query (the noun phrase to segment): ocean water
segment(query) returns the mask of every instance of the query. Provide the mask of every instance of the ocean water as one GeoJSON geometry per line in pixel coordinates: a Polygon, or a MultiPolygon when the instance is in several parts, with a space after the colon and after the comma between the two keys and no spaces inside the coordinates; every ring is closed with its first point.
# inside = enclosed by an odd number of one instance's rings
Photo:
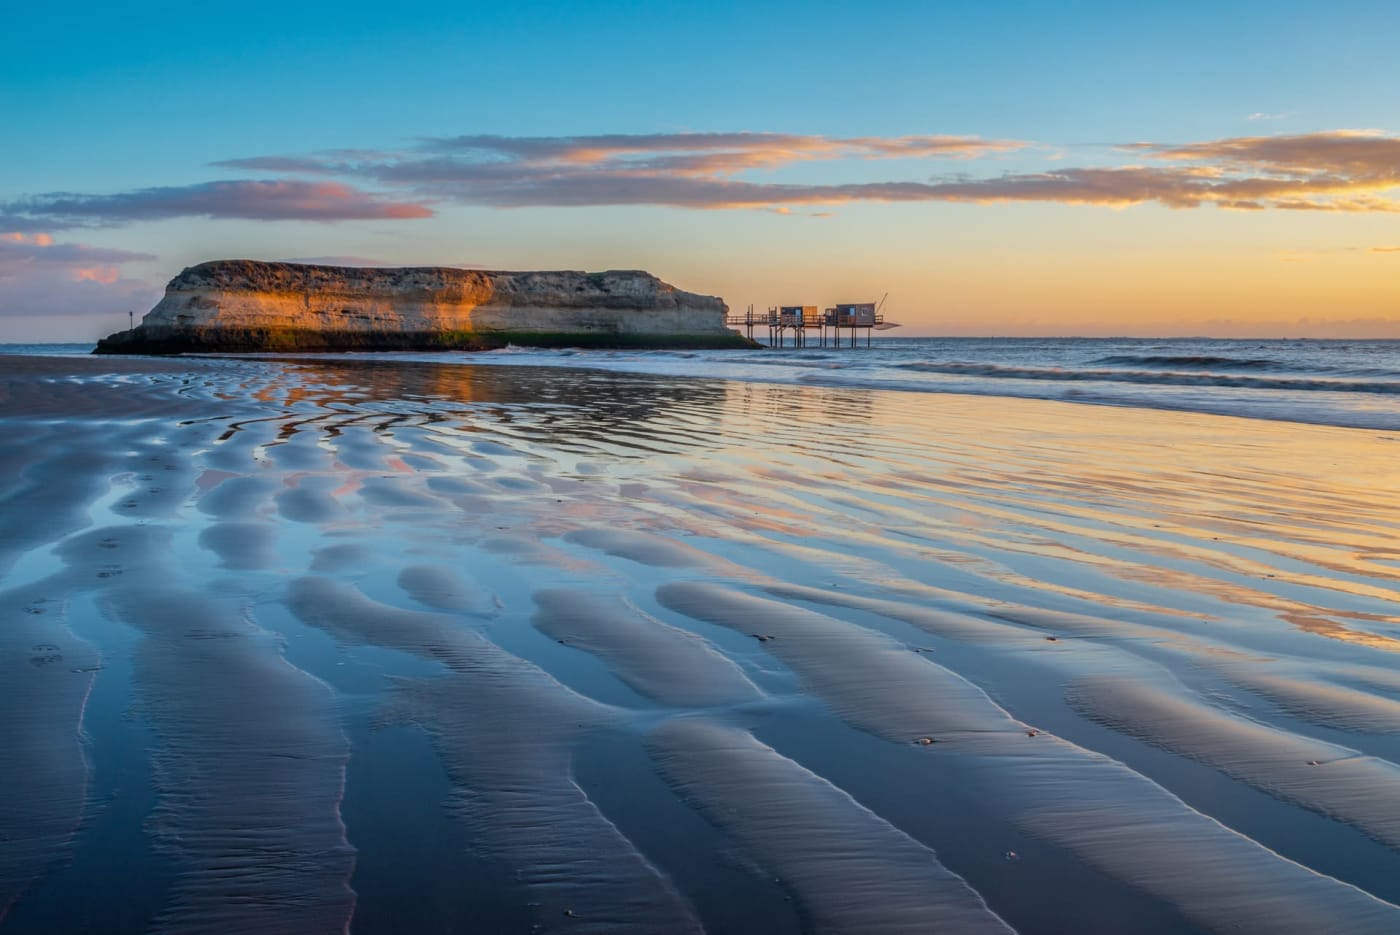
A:
{"type": "Polygon", "coordinates": [[[1014,338],[875,338],[870,346],[713,352],[595,351],[512,349],[471,358],[473,363],[576,367],[812,385],[1052,399],[1085,403],[1193,411],[1267,419],[1394,430],[1400,428],[1400,341],[1014,338]]]}
{"type": "Polygon", "coordinates": [[[45,356],[84,356],[91,352],[92,346],[88,344],[68,343],[0,343],[0,353],[45,356]]]}
{"type": "MultiPolygon", "coordinates": [[[[493,365],[578,368],[682,377],[691,376],[786,384],[1053,399],[1084,403],[1192,411],[1266,419],[1391,430],[1400,429],[1400,340],[1289,340],[1017,338],[875,338],[870,346],[742,351],[615,351],[512,348],[492,353],[360,354],[350,356],[493,365]]],[[[83,354],[89,347],[74,345],[3,345],[8,353],[83,354]]]]}

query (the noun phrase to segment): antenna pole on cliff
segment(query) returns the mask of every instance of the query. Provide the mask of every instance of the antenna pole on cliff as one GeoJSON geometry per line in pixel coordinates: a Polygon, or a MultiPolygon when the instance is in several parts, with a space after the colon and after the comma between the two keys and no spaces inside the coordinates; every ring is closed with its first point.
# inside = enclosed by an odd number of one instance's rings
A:
{"type": "Polygon", "coordinates": [[[130,310],[128,311],[129,319],[129,324],[130,328],[134,329],[134,311],[130,310]]]}

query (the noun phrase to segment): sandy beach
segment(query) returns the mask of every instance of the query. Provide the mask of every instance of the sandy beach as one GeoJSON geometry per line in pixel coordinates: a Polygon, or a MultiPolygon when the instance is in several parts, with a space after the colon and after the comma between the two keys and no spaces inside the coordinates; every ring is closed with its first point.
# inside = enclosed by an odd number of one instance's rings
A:
{"type": "Polygon", "coordinates": [[[1400,436],[1393,432],[1076,403],[447,362],[2,357],[0,376],[0,932],[885,932],[1400,932],[1400,436]]]}

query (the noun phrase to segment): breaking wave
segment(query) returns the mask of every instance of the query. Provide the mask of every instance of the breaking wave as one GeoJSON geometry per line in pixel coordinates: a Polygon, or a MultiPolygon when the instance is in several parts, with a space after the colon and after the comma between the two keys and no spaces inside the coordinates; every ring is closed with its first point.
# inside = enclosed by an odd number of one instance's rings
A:
{"type": "Polygon", "coordinates": [[[1119,382],[1179,386],[1205,386],[1288,391],[1321,391],[1378,394],[1400,394],[1400,381],[1366,381],[1288,377],[1261,377],[1202,372],[1145,371],[1027,367],[1014,367],[977,363],[915,361],[896,365],[897,369],[921,372],[1008,379],[1074,382],[1119,382]]]}

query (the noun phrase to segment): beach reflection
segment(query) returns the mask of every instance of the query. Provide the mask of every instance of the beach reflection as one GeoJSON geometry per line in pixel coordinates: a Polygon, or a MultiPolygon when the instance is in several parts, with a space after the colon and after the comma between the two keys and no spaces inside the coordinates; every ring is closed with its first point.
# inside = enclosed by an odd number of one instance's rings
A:
{"type": "Polygon", "coordinates": [[[546,369],[328,358],[313,361],[205,360],[84,371],[66,382],[6,388],[4,398],[44,401],[36,415],[1,415],[12,472],[0,494],[8,626],[0,630],[0,705],[20,741],[0,750],[0,785],[31,814],[0,810],[0,891],[19,932],[72,929],[72,911],[113,918],[128,901],[135,931],[169,920],[251,931],[281,912],[306,930],[594,930],[794,932],[806,929],[905,930],[920,919],[958,931],[1217,930],[1400,930],[1400,684],[1395,679],[1400,491],[1390,437],[1370,432],[1066,404],[546,369]],[[115,853],[139,868],[126,896],[86,884],[115,853]],[[89,690],[132,710],[141,727],[118,729],[83,704],[89,690]],[[83,803],[111,801],[124,824],[89,820],[83,803]],[[242,884],[259,898],[220,901],[242,884]]]}
{"type": "MultiPolygon", "coordinates": [[[[267,384],[252,390],[252,399],[305,416],[279,421],[278,442],[313,429],[335,438],[350,424],[386,435],[398,428],[441,427],[461,432],[506,431],[542,445],[578,446],[593,441],[615,440],[619,457],[645,457],[644,445],[679,449],[706,445],[715,435],[730,387],[718,382],[662,379],[588,371],[517,369],[448,364],[365,361],[280,364],[269,369],[267,384]]],[[[243,429],[252,421],[231,424],[230,433],[243,429]]]]}

